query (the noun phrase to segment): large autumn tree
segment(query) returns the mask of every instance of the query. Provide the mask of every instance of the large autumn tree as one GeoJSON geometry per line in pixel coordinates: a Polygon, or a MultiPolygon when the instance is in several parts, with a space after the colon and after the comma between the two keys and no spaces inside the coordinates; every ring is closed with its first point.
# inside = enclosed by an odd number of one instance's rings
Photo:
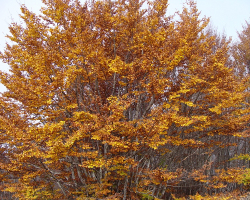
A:
{"type": "Polygon", "coordinates": [[[230,191],[237,189],[236,185],[241,179],[242,172],[227,160],[234,155],[229,147],[235,145],[235,138],[247,137],[245,124],[249,121],[244,81],[235,78],[234,70],[227,64],[229,59],[229,42],[225,39],[217,46],[216,36],[204,30],[210,20],[201,17],[193,1],[189,1],[177,18],[166,16],[168,0],[141,1],[137,0],[95,1],[82,5],[76,0],[42,0],[45,5],[41,10],[41,16],[29,11],[25,6],[21,6],[23,24],[12,23],[9,28],[11,34],[7,36],[11,41],[1,54],[1,59],[10,66],[10,73],[1,72],[1,81],[8,90],[1,95],[0,121],[1,131],[1,151],[4,157],[1,162],[3,189],[13,193],[20,199],[89,199],[96,198],[119,199],[168,199],[172,197],[193,195],[197,192],[205,196],[207,193],[220,192],[230,183],[230,191]]]}

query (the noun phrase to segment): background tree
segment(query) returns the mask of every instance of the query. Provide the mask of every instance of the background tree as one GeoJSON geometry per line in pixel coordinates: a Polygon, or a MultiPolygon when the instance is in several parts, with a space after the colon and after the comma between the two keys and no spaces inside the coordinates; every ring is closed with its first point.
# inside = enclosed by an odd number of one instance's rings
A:
{"type": "Polygon", "coordinates": [[[243,27],[243,31],[240,33],[238,33],[239,41],[234,44],[233,51],[233,55],[235,63],[235,64],[238,68],[239,69],[237,71],[239,75],[247,76],[245,75],[249,73],[250,61],[250,26],[249,22],[246,21],[245,27],[244,25],[243,27]]]}
{"type": "MultiPolygon", "coordinates": [[[[238,38],[239,40],[233,44],[232,49],[232,54],[235,74],[236,74],[238,79],[244,80],[246,86],[246,90],[244,91],[247,95],[246,96],[246,101],[249,102],[249,79],[250,49],[250,24],[246,21],[245,27],[244,25],[243,27],[243,31],[239,33],[238,34],[238,38]]],[[[243,151],[241,151],[241,155],[240,156],[236,156],[237,160],[237,163],[241,165],[245,165],[249,167],[249,139],[247,136],[245,139],[241,138],[241,140],[240,145],[243,151]]],[[[249,173],[247,172],[244,178],[244,184],[249,186],[249,173]]],[[[248,124],[245,131],[247,132],[249,129],[249,124],[248,124]]]]}
{"type": "MultiPolygon", "coordinates": [[[[150,2],[136,0],[96,1],[82,5],[79,1],[61,0],[44,0],[45,7],[41,9],[42,15],[36,15],[23,6],[21,17],[26,25],[11,24],[8,38],[12,41],[1,55],[1,59],[10,65],[10,73],[1,72],[1,81],[8,90],[1,95],[1,136],[3,152],[8,159],[0,164],[6,173],[2,177],[5,183],[5,190],[12,192],[20,199],[84,199],[88,198],[131,199],[169,199],[171,195],[186,196],[198,192],[202,194],[224,191],[216,188],[225,188],[227,183],[238,183],[244,171],[230,167],[222,170],[220,163],[228,160],[220,150],[232,145],[231,138],[247,136],[243,131],[249,118],[245,100],[245,86],[227,65],[229,57],[229,42],[225,40],[220,46],[216,45],[216,37],[204,30],[208,23],[208,18],[200,18],[194,2],[190,1],[178,15],[178,20],[166,16],[167,0],[157,0],[150,2]],[[143,3],[148,3],[148,8],[142,9],[143,3]],[[221,159],[214,166],[216,156],[221,159]]],[[[233,187],[227,190],[233,191],[237,187],[233,187]]]]}

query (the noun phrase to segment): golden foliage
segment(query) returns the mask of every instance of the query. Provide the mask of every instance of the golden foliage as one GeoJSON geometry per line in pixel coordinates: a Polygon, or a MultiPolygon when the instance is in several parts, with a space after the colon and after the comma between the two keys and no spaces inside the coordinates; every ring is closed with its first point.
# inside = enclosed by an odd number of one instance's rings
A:
{"type": "MultiPolygon", "coordinates": [[[[235,139],[248,138],[246,127],[250,118],[246,92],[247,86],[245,79],[236,78],[233,68],[229,65],[229,41],[225,40],[217,46],[215,34],[210,35],[205,30],[209,20],[201,17],[193,1],[189,1],[182,12],[177,13],[178,19],[166,16],[168,0],[141,1],[137,0],[95,1],[81,5],[78,0],[44,0],[45,7],[41,9],[42,14],[38,15],[28,10],[24,5],[21,9],[24,25],[11,24],[9,39],[13,42],[7,45],[4,52],[0,54],[0,58],[10,66],[10,73],[1,72],[0,79],[7,89],[1,96],[0,122],[3,153],[6,159],[1,160],[1,167],[4,171],[2,179],[5,183],[5,191],[13,192],[18,199],[92,199],[96,198],[117,199],[166,199],[172,197],[184,198],[190,194],[184,194],[183,183],[190,181],[208,190],[225,188],[229,183],[241,184],[243,169],[231,167],[225,170],[208,160],[217,152],[223,152],[235,146],[235,139]],[[215,167],[217,176],[212,176],[211,172],[215,167]],[[148,3],[148,8],[143,8],[143,3],[148,3]]],[[[204,199],[198,193],[191,198],[204,199]]]]}

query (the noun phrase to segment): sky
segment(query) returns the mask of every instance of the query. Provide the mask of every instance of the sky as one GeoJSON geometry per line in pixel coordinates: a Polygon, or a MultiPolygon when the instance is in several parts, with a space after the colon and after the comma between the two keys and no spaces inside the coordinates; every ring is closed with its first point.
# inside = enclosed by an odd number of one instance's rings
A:
{"type": "MultiPolygon", "coordinates": [[[[233,41],[237,41],[237,31],[240,32],[242,31],[242,25],[244,25],[246,20],[250,22],[250,0],[196,0],[198,9],[201,13],[201,17],[202,16],[210,17],[211,24],[213,28],[217,29],[218,33],[223,33],[229,37],[230,36],[232,37],[233,41]]],[[[5,35],[9,33],[8,27],[11,22],[15,22],[19,23],[20,6],[22,4],[26,4],[27,8],[38,14],[40,9],[43,5],[41,0],[0,0],[0,51],[2,52],[4,49],[6,41],[5,35]]],[[[184,3],[187,1],[185,0],[169,0],[169,5],[167,14],[174,14],[175,11],[181,11],[184,3]]],[[[3,63],[0,60],[0,71],[8,71],[8,65],[3,63]]],[[[5,90],[4,86],[0,85],[0,92],[5,90]]],[[[80,0],[83,2],[85,0],[80,0]]]]}

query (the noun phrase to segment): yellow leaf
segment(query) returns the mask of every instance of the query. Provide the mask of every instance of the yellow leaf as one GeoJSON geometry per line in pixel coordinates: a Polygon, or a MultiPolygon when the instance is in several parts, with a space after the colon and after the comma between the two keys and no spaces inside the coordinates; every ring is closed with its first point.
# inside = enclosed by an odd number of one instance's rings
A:
{"type": "Polygon", "coordinates": [[[220,108],[221,107],[216,106],[212,108],[210,108],[208,109],[212,112],[215,112],[217,114],[221,114],[222,112],[220,108]]]}

